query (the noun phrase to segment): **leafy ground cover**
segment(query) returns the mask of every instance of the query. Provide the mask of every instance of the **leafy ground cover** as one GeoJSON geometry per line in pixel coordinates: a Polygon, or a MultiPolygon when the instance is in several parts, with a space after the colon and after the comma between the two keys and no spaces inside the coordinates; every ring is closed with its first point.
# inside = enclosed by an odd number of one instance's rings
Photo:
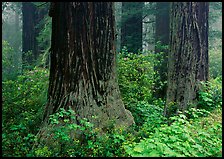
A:
{"type": "Polygon", "coordinates": [[[135,118],[136,124],[128,129],[116,128],[111,124],[107,130],[103,133],[92,125],[87,119],[83,119],[81,125],[77,125],[72,121],[75,115],[73,111],[69,110],[60,109],[60,111],[52,115],[50,119],[50,124],[46,129],[44,141],[40,136],[39,132],[42,122],[42,115],[47,98],[47,91],[49,71],[47,69],[36,67],[34,69],[25,71],[23,75],[17,76],[17,78],[12,80],[4,80],[2,86],[3,109],[2,118],[2,156],[33,157],[69,157],[92,156],[114,157],[123,156],[165,157],[185,157],[222,157],[222,80],[221,76],[212,79],[207,83],[202,84],[197,108],[192,108],[185,113],[180,112],[178,115],[174,115],[168,119],[163,116],[164,100],[153,98],[154,84],[158,79],[153,78],[156,73],[153,71],[154,59],[154,55],[149,53],[144,55],[127,54],[124,56],[118,55],[118,73],[120,89],[126,108],[130,110],[135,118]],[[74,135],[74,132],[79,132],[79,135],[74,135]]]}

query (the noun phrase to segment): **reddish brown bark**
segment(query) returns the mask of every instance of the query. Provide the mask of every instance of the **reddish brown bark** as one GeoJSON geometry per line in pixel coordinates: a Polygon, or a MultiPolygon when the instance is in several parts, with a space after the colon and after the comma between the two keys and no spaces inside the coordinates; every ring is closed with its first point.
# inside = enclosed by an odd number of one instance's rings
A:
{"type": "Polygon", "coordinates": [[[168,86],[166,102],[165,113],[168,117],[171,112],[170,105],[176,105],[176,109],[172,111],[178,110],[183,111],[187,109],[196,102],[197,95],[198,91],[198,85],[199,81],[208,81],[208,2],[173,2],[171,8],[171,28],[170,26],[171,32],[170,51],[168,57],[168,86]]]}
{"type": "Polygon", "coordinates": [[[130,125],[134,123],[131,113],[125,109],[122,101],[116,79],[115,70],[114,18],[113,7],[113,2],[58,2],[51,5],[50,15],[52,16],[52,35],[50,76],[50,80],[48,94],[48,103],[46,107],[44,119],[48,119],[49,115],[54,113],[61,108],[69,109],[69,107],[73,109],[77,115],[77,124],[81,118],[86,118],[98,127],[102,127],[106,126],[109,120],[115,120],[115,124],[120,125],[130,125]],[[98,119],[93,119],[92,116],[98,116],[98,119]]]}

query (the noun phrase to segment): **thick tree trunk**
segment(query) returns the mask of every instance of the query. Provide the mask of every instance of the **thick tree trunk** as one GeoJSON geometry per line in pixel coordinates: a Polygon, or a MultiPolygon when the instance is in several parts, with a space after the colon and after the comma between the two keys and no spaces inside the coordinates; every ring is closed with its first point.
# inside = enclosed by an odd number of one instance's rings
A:
{"type": "Polygon", "coordinates": [[[142,50],[142,17],[144,2],[122,2],[122,11],[121,38],[121,49],[125,46],[126,46],[129,52],[137,53],[139,49],[141,52],[142,50]]]}
{"type": "Polygon", "coordinates": [[[169,51],[167,47],[162,47],[164,46],[168,46],[169,44],[169,37],[170,27],[169,16],[170,2],[157,2],[156,6],[157,6],[156,20],[155,39],[155,43],[160,42],[160,44],[155,46],[155,53],[158,53],[163,52],[162,58],[162,60],[161,59],[157,59],[162,61],[161,64],[159,66],[155,66],[155,71],[157,71],[159,76],[160,76],[160,80],[156,82],[154,95],[158,98],[164,98],[166,94],[167,86],[167,84],[164,84],[164,86],[160,87],[160,82],[163,82],[167,81],[167,65],[168,61],[167,57],[168,55],[168,51],[169,51]]]}
{"type": "Polygon", "coordinates": [[[208,81],[208,2],[173,2],[171,8],[171,23],[170,27],[171,31],[171,39],[170,43],[171,47],[168,57],[168,87],[167,94],[165,111],[165,115],[169,116],[171,112],[170,107],[173,104],[177,106],[176,110],[184,111],[192,104],[196,101],[196,97],[198,90],[198,81],[208,81]]]}
{"type": "Polygon", "coordinates": [[[94,123],[96,127],[103,127],[107,126],[109,120],[115,120],[115,124],[119,126],[125,125],[127,126],[135,123],[130,112],[124,108],[124,105],[121,99],[119,90],[115,75],[115,64],[114,23],[113,2],[58,2],[56,3],[52,3],[51,8],[49,13],[52,18],[52,37],[51,48],[52,46],[50,73],[50,80],[48,94],[48,103],[45,110],[44,119],[48,120],[49,115],[55,113],[60,108],[70,109],[69,107],[73,109],[77,115],[77,123],[79,124],[80,119],[85,117],[90,121],[94,123]],[[97,119],[93,119],[92,116],[97,116],[97,119]]]}
{"type": "Polygon", "coordinates": [[[116,52],[120,52],[121,50],[120,51],[121,45],[121,25],[122,9],[122,2],[116,2],[115,5],[115,15],[116,31],[116,52]]]}

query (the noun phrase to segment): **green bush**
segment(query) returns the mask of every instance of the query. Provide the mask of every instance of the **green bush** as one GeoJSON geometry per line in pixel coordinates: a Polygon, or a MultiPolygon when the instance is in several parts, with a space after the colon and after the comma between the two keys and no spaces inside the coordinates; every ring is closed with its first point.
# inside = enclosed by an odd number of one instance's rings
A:
{"type": "Polygon", "coordinates": [[[7,41],[3,40],[2,41],[2,71],[3,81],[10,80],[11,78],[11,80],[15,79],[17,75],[19,72],[19,68],[18,63],[19,63],[18,59],[15,59],[16,55],[15,56],[15,52],[14,50],[7,41]],[[18,61],[15,61],[16,60],[18,61]]]}
{"type": "Polygon", "coordinates": [[[10,126],[9,130],[6,130],[3,126],[2,141],[2,156],[7,157],[23,157],[29,154],[30,151],[34,142],[35,136],[35,134],[29,133],[30,132],[26,129],[29,127],[24,124],[17,124],[19,125],[14,124],[10,126]]]}
{"type": "Polygon", "coordinates": [[[218,49],[211,49],[213,50],[209,50],[209,69],[210,77],[215,78],[219,76],[221,77],[222,75],[222,51],[221,49],[217,50],[218,49]]]}
{"type": "Polygon", "coordinates": [[[50,124],[45,129],[45,136],[38,137],[37,141],[37,145],[34,150],[33,154],[37,157],[88,157],[86,156],[93,157],[99,156],[108,157],[121,156],[125,156],[125,152],[122,147],[122,143],[126,140],[125,137],[126,132],[122,128],[116,129],[108,129],[108,131],[103,133],[99,129],[94,127],[94,125],[89,122],[85,118],[80,120],[80,125],[75,124],[76,116],[73,110],[66,111],[61,107],[60,111],[50,116],[50,124]]]}
{"type": "MultiPolygon", "coordinates": [[[[162,61],[155,60],[162,56],[162,53],[154,54],[150,52],[146,52],[145,54],[136,54],[130,53],[124,48],[121,53],[118,54],[118,80],[119,86],[123,100],[127,109],[130,110],[135,120],[137,126],[141,126],[145,123],[147,118],[152,115],[153,108],[156,109],[153,103],[157,99],[153,98],[153,93],[155,90],[155,84],[160,78],[158,74],[154,71],[154,67],[160,64],[162,61]]],[[[156,101],[162,101],[161,99],[156,101]]],[[[163,84],[161,82],[161,87],[163,84]]],[[[162,115],[162,113],[159,114],[162,115]]]]}
{"type": "Polygon", "coordinates": [[[156,129],[160,127],[161,125],[166,123],[166,119],[163,115],[164,110],[162,109],[164,108],[162,108],[157,105],[151,105],[148,111],[149,112],[147,117],[144,122],[142,126],[140,127],[139,132],[138,132],[142,139],[143,138],[147,137],[152,133],[154,133],[156,129]]]}
{"type": "Polygon", "coordinates": [[[199,100],[198,105],[197,107],[202,109],[211,110],[218,107],[221,107],[222,103],[222,78],[220,77],[215,78],[217,79],[212,79],[209,81],[205,83],[206,82],[201,82],[201,88],[199,94],[199,100]]]}
{"type": "MultiPolygon", "coordinates": [[[[2,117],[2,127],[3,135],[2,133],[4,143],[2,148],[3,152],[2,151],[3,156],[25,156],[30,148],[28,140],[33,137],[33,135],[37,133],[40,126],[41,125],[43,109],[46,102],[48,81],[48,71],[44,69],[40,68],[36,68],[31,71],[25,71],[24,74],[17,77],[16,80],[11,80],[3,81],[2,86],[2,98],[3,102],[2,117]]],[[[34,141],[30,141],[31,143],[34,141]]]]}
{"type": "Polygon", "coordinates": [[[154,73],[154,66],[158,64],[156,58],[161,55],[147,54],[131,54],[124,50],[123,53],[118,55],[118,68],[119,84],[123,100],[127,109],[129,109],[134,117],[136,125],[127,130],[120,128],[115,128],[113,123],[103,130],[96,128],[85,118],[81,120],[79,124],[76,123],[76,115],[74,111],[61,109],[50,117],[48,125],[44,127],[39,131],[42,124],[42,115],[47,98],[48,76],[49,72],[45,69],[36,67],[30,71],[26,70],[23,75],[16,77],[15,80],[7,80],[3,81],[2,96],[3,103],[2,124],[2,155],[12,157],[97,157],[117,157],[132,156],[163,157],[184,156],[188,157],[193,156],[204,156],[208,157],[221,156],[222,140],[222,119],[221,115],[222,95],[222,80],[220,76],[205,83],[203,83],[199,93],[198,109],[192,108],[187,111],[183,114],[181,113],[168,119],[163,116],[165,101],[161,99],[155,99],[153,96],[155,82],[160,80],[155,71],[154,73]]]}
{"type": "MultiPolygon", "coordinates": [[[[198,157],[204,157],[221,156],[222,144],[222,132],[221,113],[221,109],[219,111],[208,117],[200,118],[200,121],[198,118],[193,120],[191,119],[189,120],[185,115],[181,113],[177,116],[171,117],[174,121],[170,126],[166,124],[161,125],[159,128],[156,128],[154,133],[150,133],[149,137],[143,139],[138,143],[135,142],[131,143],[125,143],[124,147],[126,151],[130,156],[141,157],[193,157],[191,156],[198,157]],[[216,118],[213,116],[216,115],[216,118]],[[215,119],[220,118],[217,120],[215,119]]],[[[191,112],[195,114],[195,111],[191,112]]]]}
{"type": "Polygon", "coordinates": [[[161,62],[154,60],[160,56],[162,55],[160,54],[154,54],[149,52],[144,54],[138,54],[128,53],[127,51],[123,50],[123,52],[119,53],[118,56],[118,80],[119,86],[124,102],[129,103],[139,101],[153,102],[152,95],[154,89],[154,85],[156,80],[159,80],[154,71],[154,66],[159,64],[161,62]]]}
{"type": "Polygon", "coordinates": [[[160,100],[155,100],[154,103],[156,104],[149,104],[148,102],[143,101],[139,101],[135,103],[134,103],[130,106],[128,106],[129,110],[131,111],[134,118],[135,122],[138,127],[140,127],[145,124],[147,124],[150,130],[152,127],[153,126],[149,124],[155,124],[154,120],[157,119],[157,120],[155,121],[160,122],[160,119],[163,120],[163,111],[162,104],[165,104],[161,102],[160,105],[155,105],[158,104],[160,103],[158,103],[155,102],[160,100]]]}

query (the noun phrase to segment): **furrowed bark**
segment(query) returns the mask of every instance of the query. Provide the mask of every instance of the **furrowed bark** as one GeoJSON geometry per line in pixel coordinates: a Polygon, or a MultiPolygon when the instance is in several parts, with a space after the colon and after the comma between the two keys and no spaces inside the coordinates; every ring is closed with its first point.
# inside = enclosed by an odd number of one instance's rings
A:
{"type": "Polygon", "coordinates": [[[72,108],[77,115],[77,123],[79,123],[80,119],[85,118],[94,123],[96,127],[103,127],[107,125],[109,120],[114,120],[116,125],[123,125],[128,126],[134,123],[133,117],[129,111],[125,109],[120,96],[120,93],[116,79],[115,68],[114,19],[113,6],[113,2],[58,2],[54,4],[54,7],[50,14],[52,17],[52,36],[50,76],[50,80],[48,94],[48,103],[45,110],[44,119],[48,120],[49,116],[61,108],[67,109],[72,108]],[[97,116],[97,119],[93,119],[92,116],[97,116]]]}
{"type": "Polygon", "coordinates": [[[167,94],[165,111],[165,115],[169,116],[171,112],[170,111],[170,105],[174,104],[177,106],[176,111],[180,110],[181,111],[188,109],[190,105],[195,103],[197,98],[198,88],[199,81],[208,81],[208,2],[173,2],[171,8],[171,26],[170,51],[168,55],[168,87],[167,94]]]}

